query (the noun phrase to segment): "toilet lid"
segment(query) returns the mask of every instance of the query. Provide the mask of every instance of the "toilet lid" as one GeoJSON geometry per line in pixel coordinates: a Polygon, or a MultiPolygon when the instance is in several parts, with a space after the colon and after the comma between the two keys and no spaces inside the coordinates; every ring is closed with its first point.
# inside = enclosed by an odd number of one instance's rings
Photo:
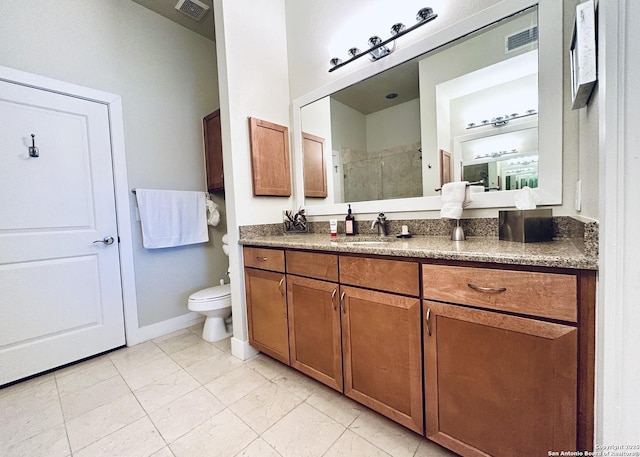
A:
{"type": "Polygon", "coordinates": [[[192,294],[189,298],[189,300],[194,302],[205,301],[209,301],[218,298],[224,297],[230,295],[230,284],[225,284],[223,285],[216,286],[201,290],[192,294]]]}

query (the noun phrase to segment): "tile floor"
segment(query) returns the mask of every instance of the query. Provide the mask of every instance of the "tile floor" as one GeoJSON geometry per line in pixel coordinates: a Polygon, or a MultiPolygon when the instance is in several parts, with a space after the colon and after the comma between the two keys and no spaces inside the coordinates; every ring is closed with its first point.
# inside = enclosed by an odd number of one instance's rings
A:
{"type": "Polygon", "coordinates": [[[0,390],[0,456],[7,457],[215,457],[221,456],[270,457],[344,457],[348,456],[377,457],[445,457],[453,454],[301,374],[262,354],[243,362],[230,355],[230,340],[211,344],[200,339],[201,325],[129,348],[122,349],[0,390]]]}

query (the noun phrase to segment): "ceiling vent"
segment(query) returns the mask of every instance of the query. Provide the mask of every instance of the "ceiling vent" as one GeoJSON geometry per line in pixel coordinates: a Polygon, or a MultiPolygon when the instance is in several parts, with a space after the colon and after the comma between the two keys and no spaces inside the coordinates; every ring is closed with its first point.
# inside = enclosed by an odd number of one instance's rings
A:
{"type": "Polygon", "coordinates": [[[505,38],[505,47],[506,53],[512,52],[525,46],[529,45],[533,43],[537,43],[538,39],[538,26],[536,25],[516,33],[509,35],[505,38]]]}
{"type": "Polygon", "coordinates": [[[178,10],[188,16],[198,21],[204,17],[204,16],[210,8],[210,7],[203,3],[197,0],[179,0],[175,7],[178,10]]]}

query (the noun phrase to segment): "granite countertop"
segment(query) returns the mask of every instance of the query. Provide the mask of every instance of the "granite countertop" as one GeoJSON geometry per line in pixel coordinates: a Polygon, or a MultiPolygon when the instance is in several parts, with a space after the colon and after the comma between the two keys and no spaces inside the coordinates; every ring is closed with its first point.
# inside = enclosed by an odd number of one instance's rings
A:
{"type": "Polygon", "coordinates": [[[586,255],[571,238],[539,243],[526,243],[502,241],[495,237],[469,237],[464,241],[455,242],[444,236],[414,236],[410,238],[398,238],[394,236],[388,236],[381,242],[369,245],[365,242],[379,241],[379,237],[347,237],[342,235],[332,239],[329,234],[307,234],[303,235],[280,235],[262,236],[240,239],[239,243],[243,245],[302,249],[348,253],[356,253],[404,257],[469,261],[534,266],[597,270],[598,266],[598,258],[586,255]],[[359,240],[365,244],[357,244],[359,240]]]}

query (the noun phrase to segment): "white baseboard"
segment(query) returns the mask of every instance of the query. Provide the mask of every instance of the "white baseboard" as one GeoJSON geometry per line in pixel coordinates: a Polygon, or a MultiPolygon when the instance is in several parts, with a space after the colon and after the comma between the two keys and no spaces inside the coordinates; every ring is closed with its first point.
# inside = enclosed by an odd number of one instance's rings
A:
{"type": "Polygon", "coordinates": [[[127,332],[126,339],[126,345],[131,346],[156,338],[166,335],[170,333],[190,327],[204,321],[204,316],[199,313],[193,312],[189,313],[167,320],[138,328],[131,332],[127,332]]]}
{"type": "Polygon", "coordinates": [[[231,341],[231,349],[232,355],[244,361],[260,353],[250,345],[248,341],[243,341],[232,336],[231,341]]]}

